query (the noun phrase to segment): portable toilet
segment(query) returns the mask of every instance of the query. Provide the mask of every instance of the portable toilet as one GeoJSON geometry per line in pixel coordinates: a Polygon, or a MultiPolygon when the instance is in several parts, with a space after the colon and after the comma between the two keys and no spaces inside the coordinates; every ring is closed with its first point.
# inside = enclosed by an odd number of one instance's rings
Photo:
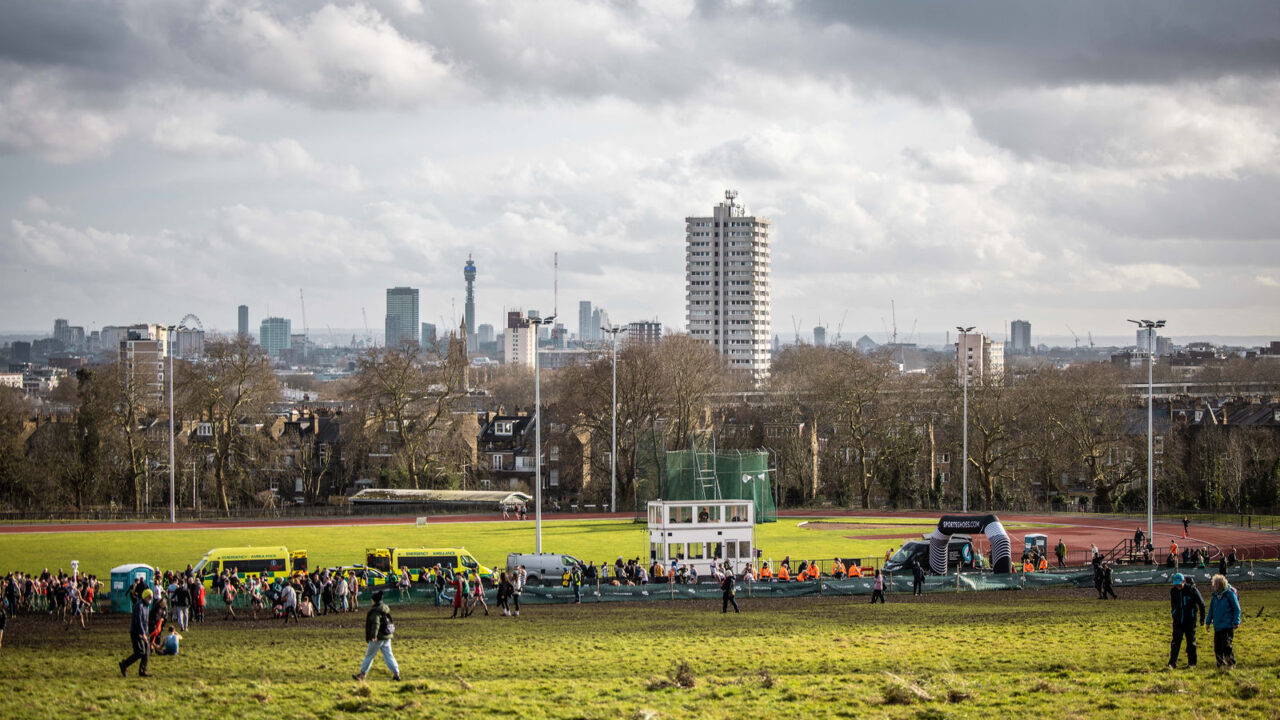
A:
{"type": "Polygon", "coordinates": [[[1048,547],[1047,543],[1048,539],[1046,534],[1031,533],[1024,536],[1024,552],[1029,555],[1036,551],[1043,557],[1047,556],[1048,547]]]}
{"type": "Polygon", "coordinates": [[[113,568],[110,573],[111,593],[111,607],[113,611],[128,613],[132,611],[132,602],[129,596],[129,590],[138,578],[142,578],[149,586],[154,587],[155,579],[155,571],[153,567],[145,564],[136,563],[123,565],[113,568]]]}

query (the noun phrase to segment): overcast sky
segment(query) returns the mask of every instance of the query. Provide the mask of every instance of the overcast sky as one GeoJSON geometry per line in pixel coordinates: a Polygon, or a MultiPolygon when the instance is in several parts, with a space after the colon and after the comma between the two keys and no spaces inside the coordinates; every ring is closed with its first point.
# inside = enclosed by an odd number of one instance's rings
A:
{"type": "Polygon", "coordinates": [[[615,322],[654,318],[684,330],[684,216],[705,214],[733,187],[751,212],[773,219],[773,329],[784,337],[822,321],[882,340],[892,298],[901,332],[928,336],[963,323],[1002,337],[1008,320],[1028,319],[1036,337],[1081,333],[1133,337],[1126,317],[1165,318],[1171,336],[1280,334],[1280,2],[1246,1],[754,2],[302,2],[0,0],[0,330],[45,329],[59,316],[89,327],[199,315],[207,328],[235,329],[235,306],[248,303],[253,328],[270,312],[301,324],[298,291],[303,287],[312,334],[334,327],[382,326],[387,286],[420,287],[423,321],[450,324],[463,313],[462,265],[470,252],[478,265],[478,321],[499,325],[503,308],[553,308],[553,252],[559,252],[559,307],[574,332],[582,298],[607,308],[615,322]]]}

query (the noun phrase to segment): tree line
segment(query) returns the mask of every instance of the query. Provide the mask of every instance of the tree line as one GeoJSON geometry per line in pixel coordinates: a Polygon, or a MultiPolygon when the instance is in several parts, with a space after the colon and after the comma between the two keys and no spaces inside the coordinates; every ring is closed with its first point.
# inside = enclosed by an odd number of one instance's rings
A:
{"type": "MultiPolygon", "coordinates": [[[[688,448],[713,435],[718,449],[766,450],[779,505],[959,508],[966,465],[970,508],[1052,507],[1103,510],[1146,507],[1146,399],[1129,386],[1134,377],[1108,364],[1023,367],[1001,379],[971,380],[968,390],[968,456],[962,452],[964,394],[953,362],[940,362],[923,373],[902,373],[889,355],[838,347],[796,346],[780,353],[766,382],[728,370],[710,345],[678,333],[653,344],[622,344],[617,353],[617,406],[612,405],[612,357],[607,350],[586,365],[543,371],[544,448],[577,446],[579,465],[563,476],[559,492],[573,500],[602,503],[609,493],[611,425],[616,408],[618,495],[638,505],[658,486],[665,451],[688,448]]],[[[470,369],[459,344],[425,349],[410,345],[364,351],[349,378],[328,383],[276,374],[261,349],[242,338],[209,341],[203,360],[175,363],[174,394],[180,503],[225,511],[275,502],[277,494],[319,504],[364,477],[383,487],[476,489],[487,475],[475,447],[481,412],[531,413],[534,378],[526,368],[470,369]],[[284,382],[341,402],[336,409],[298,419],[281,400],[284,382]]],[[[0,505],[9,510],[84,510],[109,506],[136,512],[167,503],[169,402],[116,364],[84,368],[42,408],[16,391],[0,391],[0,505]]],[[[1280,466],[1277,423],[1239,426],[1181,418],[1178,409],[1199,407],[1191,398],[1158,404],[1157,505],[1171,509],[1240,510],[1276,506],[1280,466]]],[[[1240,364],[1212,370],[1218,381],[1271,379],[1240,364]]]]}

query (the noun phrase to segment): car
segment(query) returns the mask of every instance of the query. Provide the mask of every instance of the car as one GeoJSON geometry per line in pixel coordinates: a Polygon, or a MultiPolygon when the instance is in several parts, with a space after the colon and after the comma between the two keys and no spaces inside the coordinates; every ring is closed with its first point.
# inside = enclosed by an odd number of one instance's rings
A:
{"type": "Polygon", "coordinates": [[[555,553],[512,553],[507,556],[507,570],[509,574],[514,572],[517,566],[523,565],[526,570],[528,582],[553,581],[559,583],[564,575],[576,564],[585,568],[586,564],[571,555],[555,553]]]}
{"type": "Polygon", "coordinates": [[[377,569],[358,564],[352,565],[339,566],[327,568],[330,575],[335,575],[339,573],[347,573],[353,571],[366,578],[366,582],[368,586],[373,587],[381,585],[394,585],[395,581],[388,578],[387,574],[377,569]]]}
{"type": "MultiPolygon", "coordinates": [[[[913,559],[918,560],[927,573],[931,573],[929,554],[930,542],[926,539],[916,541],[908,541],[884,564],[882,571],[888,573],[910,572],[913,559]]],[[[973,569],[975,551],[970,536],[956,534],[948,538],[948,568],[973,569]]]]}

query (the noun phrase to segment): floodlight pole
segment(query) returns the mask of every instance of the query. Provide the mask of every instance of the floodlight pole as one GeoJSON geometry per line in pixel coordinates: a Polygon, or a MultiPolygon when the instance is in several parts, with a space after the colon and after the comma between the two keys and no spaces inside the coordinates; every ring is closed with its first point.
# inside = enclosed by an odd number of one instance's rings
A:
{"type": "Polygon", "coordinates": [[[176,523],[175,483],[175,434],[174,421],[175,417],[174,406],[174,337],[177,326],[170,325],[167,329],[166,350],[169,356],[169,467],[169,496],[170,524],[176,523]]]}
{"type": "Polygon", "coordinates": [[[963,360],[961,367],[963,375],[963,419],[962,424],[963,446],[962,469],[962,512],[967,513],[967,477],[968,463],[967,420],[967,381],[969,373],[968,359],[967,334],[973,330],[974,326],[967,327],[957,326],[960,336],[960,345],[958,345],[957,360],[963,360]]]}
{"type": "Polygon", "coordinates": [[[541,465],[542,461],[541,442],[540,366],[538,342],[539,336],[539,325],[553,323],[557,316],[553,315],[546,318],[529,318],[529,323],[533,326],[532,341],[534,349],[535,387],[535,410],[534,414],[535,436],[535,552],[540,554],[542,550],[542,507],[541,492],[542,482],[541,465]]]}
{"type": "Polygon", "coordinates": [[[617,326],[600,328],[611,336],[612,342],[612,419],[611,482],[610,513],[616,513],[616,468],[617,438],[616,434],[617,414],[617,333],[626,331],[625,327],[617,326]]]}
{"type": "Polygon", "coordinates": [[[1153,544],[1154,514],[1154,474],[1153,393],[1153,374],[1155,338],[1154,329],[1165,327],[1165,321],[1135,320],[1127,320],[1146,331],[1148,350],[1148,454],[1147,462],[1148,478],[1148,524],[1147,533],[1148,541],[1153,544]]]}

